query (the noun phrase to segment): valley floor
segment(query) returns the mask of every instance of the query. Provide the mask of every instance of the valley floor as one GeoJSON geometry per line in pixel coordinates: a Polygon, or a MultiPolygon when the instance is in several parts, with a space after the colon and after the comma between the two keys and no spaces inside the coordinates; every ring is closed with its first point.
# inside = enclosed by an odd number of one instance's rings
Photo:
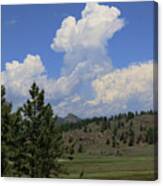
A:
{"type": "Polygon", "coordinates": [[[61,160],[61,161],[69,173],[69,174],[60,176],[63,178],[67,178],[80,179],[78,178],[87,179],[96,179],[129,180],[153,180],[157,179],[157,176],[155,170],[155,162],[156,162],[154,158],[154,148],[152,144],[151,146],[143,147],[140,154],[140,148],[139,150],[139,154],[133,154],[135,155],[127,154],[122,156],[90,155],[82,153],[76,155],[73,160],[69,160],[65,159],[61,160]]]}

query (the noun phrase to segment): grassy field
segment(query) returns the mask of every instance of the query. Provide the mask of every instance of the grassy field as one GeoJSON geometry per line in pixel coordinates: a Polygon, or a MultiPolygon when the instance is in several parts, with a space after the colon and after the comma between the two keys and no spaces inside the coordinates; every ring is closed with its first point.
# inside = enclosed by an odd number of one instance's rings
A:
{"type": "Polygon", "coordinates": [[[69,173],[70,174],[60,176],[66,178],[72,178],[77,179],[81,178],[86,179],[108,179],[127,180],[125,179],[134,180],[155,180],[156,178],[154,172],[154,157],[152,152],[153,150],[153,146],[151,146],[150,149],[143,148],[142,153],[135,155],[126,155],[117,157],[115,156],[104,156],[96,155],[78,154],[75,156],[73,160],[69,160],[65,159],[61,160],[69,173]],[[144,152],[146,152],[146,156],[145,154],[144,152]]]}
{"type": "Polygon", "coordinates": [[[126,116],[121,117],[121,119],[117,119],[118,117],[111,120],[109,124],[104,120],[91,122],[85,127],[77,128],[64,133],[64,138],[65,146],[68,147],[67,158],[60,160],[63,164],[67,170],[68,174],[67,175],[63,175],[60,177],[67,178],[72,178],[77,179],[81,178],[86,179],[105,179],[128,180],[153,180],[157,179],[157,175],[155,171],[156,170],[154,154],[154,128],[155,124],[154,119],[154,114],[140,114],[135,116],[131,119],[126,118],[126,116]],[[73,160],[69,160],[70,156],[73,156],[73,160]],[[153,141],[149,143],[149,139],[152,139],[153,141]],[[81,148],[78,148],[82,146],[82,150],[78,150],[81,148]],[[70,152],[73,150],[72,155],[70,152]],[[131,140],[133,142],[130,144],[131,140]]]}

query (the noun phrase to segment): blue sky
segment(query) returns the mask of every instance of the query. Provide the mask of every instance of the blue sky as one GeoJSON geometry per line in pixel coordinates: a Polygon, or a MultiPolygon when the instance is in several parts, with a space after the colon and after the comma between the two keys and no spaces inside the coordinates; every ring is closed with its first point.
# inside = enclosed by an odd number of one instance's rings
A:
{"type": "MultiPolygon", "coordinates": [[[[28,54],[33,55],[38,55],[41,57],[42,65],[44,66],[47,78],[57,80],[63,75],[62,70],[64,63],[69,64],[65,60],[66,50],[62,48],[59,52],[54,46],[54,51],[50,46],[52,43],[53,38],[55,38],[57,30],[61,27],[62,21],[69,16],[73,16],[77,21],[81,19],[81,11],[85,8],[85,4],[77,3],[79,4],[61,4],[27,5],[10,5],[2,6],[2,71],[6,72],[6,62],[12,63],[13,60],[17,60],[21,64],[28,54]]],[[[103,5],[107,7],[115,7],[121,11],[121,14],[117,17],[124,22],[122,28],[118,29],[113,37],[107,36],[105,40],[107,43],[104,48],[108,58],[112,63],[113,70],[127,68],[133,63],[145,63],[150,60],[153,60],[153,41],[154,37],[153,28],[153,22],[154,6],[153,2],[120,3],[116,2],[114,3],[101,3],[98,5],[103,5]]],[[[87,87],[88,91],[85,91],[85,94],[89,94],[89,86],[84,83],[83,88],[81,88],[80,84],[73,90],[81,89],[87,87]]],[[[60,100],[65,99],[65,95],[54,101],[54,104],[59,104],[60,100]]],[[[92,95],[96,94],[93,90],[92,95]]],[[[76,54],[76,48],[73,52],[76,54]]],[[[106,76],[106,72],[102,74],[106,76]]],[[[83,97],[79,96],[81,92],[76,96],[83,97]]],[[[130,109],[130,108],[127,104],[127,108],[130,109]]]]}
{"type": "MultiPolygon", "coordinates": [[[[2,70],[4,67],[4,63],[16,59],[22,61],[27,53],[34,54],[40,54],[46,67],[49,76],[58,77],[63,60],[63,53],[57,52],[53,52],[49,47],[52,39],[56,31],[60,26],[63,19],[70,15],[75,16],[78,20],[80,17],[80,11],[84,8],[84,4],[51,4],[47,5],[28,5],[2,6],[2,70]],[[12,21],[16,21],[13,24],[12,21]]],[[[116,36],[110,40],[109,48],[108,52],[110,56],[115,67],[120,67],[127,66],[130,62],[144,61],[153,58],[153,23],[152,19],[153,13],[153,6],[151,6],[152,2],[148,2],[140,3],[142,2],[132,3],[116,3],[100,3],[112,6],[116,6],[121,10],[122,14],[121,16],[125,19],[126,25],[116,36]]]]}

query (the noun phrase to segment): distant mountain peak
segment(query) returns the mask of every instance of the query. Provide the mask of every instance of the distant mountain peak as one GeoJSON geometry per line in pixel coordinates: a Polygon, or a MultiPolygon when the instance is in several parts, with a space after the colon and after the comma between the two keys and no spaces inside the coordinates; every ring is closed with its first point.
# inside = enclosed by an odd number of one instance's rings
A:
{"type": "Polygon", "coordinates": [[[79,122],[80,120],[81,122],[81,119],[75,115],[71,113],[69,113],[66,117],[62,118],[63,117],[57,117],[57,119],[56,123],[58,124],[62,124],[69,123],[67,124],[73,123],[74,124],[79,122]]]}
{"type": "Polygon", "coordinates": [[[80,121],[82,119],[79,118],[75,115],[71,113],[69,113],[64,119],[65,123],[76,123],[80,121]]]}

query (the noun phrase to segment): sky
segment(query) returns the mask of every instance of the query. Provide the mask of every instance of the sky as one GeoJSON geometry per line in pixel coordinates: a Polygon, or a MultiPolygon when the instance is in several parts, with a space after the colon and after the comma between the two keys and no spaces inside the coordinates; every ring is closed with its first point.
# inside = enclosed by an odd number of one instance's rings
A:
{"type": "Polygon", "coordinates": [[[153,51],[154,31],[153,21],[154,11],[154,2],[138,2],[134,3],[130,2],[120,2],[108,3],[83,3],[31,5],[10,5],[2,6],[2,40],[1,59],[2,83],[5,84],[8,99],[13,102],[14,107],[17,107],[23,103],[28,96],[28,89],[34,80],[45,91],[46,101],[51,103],[56,114],[64,116],[72,112],[80,117],[90,117],[104,115],[108,116],[115,113],[139,110],[153,109],[153,64],[155,60],[153,51]]]}

